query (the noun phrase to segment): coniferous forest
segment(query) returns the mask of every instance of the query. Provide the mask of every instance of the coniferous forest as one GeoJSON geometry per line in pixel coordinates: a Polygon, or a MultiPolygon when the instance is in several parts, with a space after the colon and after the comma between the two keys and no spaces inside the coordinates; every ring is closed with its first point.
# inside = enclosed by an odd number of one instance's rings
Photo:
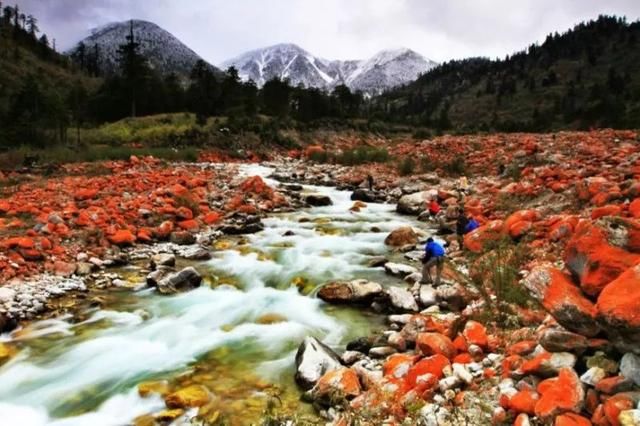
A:
{"type": "MultiPolygon", "coordinates": [[[[80,130],[129,117],[186,112],[194,114],[196,126],[204,126],[210,117],[225,117],[229,132],[255,131],[264,142],[279,141],[278,130],[284,128],[349,128],[377,132],[413,129],[430,132],[543,131],[597,127],[629,128],[640,126],[640,82],[632,70],[640,69],[640,23],[608,16],[580,24],[567,32],[550,34],[542,44],[530,46],[503,59],[472,58],[447,62],[424,74],[415,82],[369,99],[341,84],[329,93],[316,88],[292,87],[287,80],[272,79],[259,89],[253,81],[242,82],[234,67],[221,72],[203,61],[196,63],[187,80],[174,74],[162,75],[151,68],[139,48],[140,35],[132,29],[118,49],[118,71],[108,74],[101,70],[99,45],[80,45],[69,55],[57,53],[54,41],[39,31],[37,17],[25,13],[16,6],[3,6],[0,27],[0,70],[5,77],[0,85],[0,144],[5,147],[29,145],[39,147],[52,143],[80,142],[80,130]]],[[[199,143],[208,141],[194,127],[199,143]]]]}

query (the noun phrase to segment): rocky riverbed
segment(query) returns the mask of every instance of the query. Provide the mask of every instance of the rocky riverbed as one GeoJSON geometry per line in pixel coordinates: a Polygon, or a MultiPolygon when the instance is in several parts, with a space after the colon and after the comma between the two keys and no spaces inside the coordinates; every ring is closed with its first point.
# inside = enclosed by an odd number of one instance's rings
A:
{"type": "MultiPolygon", "coordinates": [[[[638,319],[640,168],[637,134],[604,130],[586,133],[444,137],[426,141],[404,141],[390,145],[391,154],[430,158],[430,164],[449,164],[472,146],[477,155],[466,158],[467,183],[447,169],[421,170],[401,178],[390,165],[346,166],[309,163],[302,151],[259,166],[200,164],[165,165],[148,158],[106,164],[98,173],[87,165],[69,166],[66,175],[41,181],[31,176],[0,202],[3,235],[0,271],[6,282],[0,289],[0,328],[6,331],[0,344],[0,412],[5,418],[20,417],[28,425],[109,424],[317,424],[537,425],[640,425],[640,323],[638,319]],[[428,235],[448,243],[448,260],[441,285],[419,285],[421,249],[428,235]],[[480,221],[480,228],[464,237],[464,250],[452,232],[459,207],[480,221]],[[437,221],[424,214],[426,200],[436,197],[444,208],[437,221]],[[366,174],[374,175],[375,188],[367,188],[366,174]]],[[[346,148],[331,142],[311,150],[346,148]]]]}

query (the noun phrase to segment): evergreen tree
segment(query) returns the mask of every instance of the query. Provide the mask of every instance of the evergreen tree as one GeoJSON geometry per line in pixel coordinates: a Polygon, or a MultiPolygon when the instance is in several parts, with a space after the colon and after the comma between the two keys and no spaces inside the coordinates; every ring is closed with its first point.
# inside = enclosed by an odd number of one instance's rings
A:
{"type": "Polygon", "coordinates": [[[130,21],[130,33],[126,37],[126,42],[118,47],[118,60],[120,68],[120,74],[128,93],[130,104],[130,113],[131,117],[136,117],[136,107],[140,90],[149,74],[149,70],[145,58],[140,54],[139,49],[140,45],[137,41],[133,29],[133,21],[130,21]]]}

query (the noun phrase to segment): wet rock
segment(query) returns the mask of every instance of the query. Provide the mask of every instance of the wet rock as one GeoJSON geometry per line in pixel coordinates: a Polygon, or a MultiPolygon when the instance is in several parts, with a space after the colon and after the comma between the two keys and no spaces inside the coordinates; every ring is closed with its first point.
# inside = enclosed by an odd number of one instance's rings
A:
{"type": "Polygon", "coordinates": [[[346,346],[346,351],[355,351],[360,352],[364,354],[368,353],[372,346],[372,343],[369,338],[365,337],[361,337],[356,339],[349,342],[346,346]]]}
{"type": "Polygon", "coordinates": [[[409,265],[390,262],[386,262],[384,266],[386,274],[403,278],[409,275],[419,271],[414,267],[409,265]]]}
{"type": "Polygon", "coordinates": [[[205,405],[210,401],[211,397],[208,389],[200,385],[192,385],[165,396],[165,403],[168,408],[187,408],[200,407],[205,405]]]}
{"type": "Polygon", "coordinates": [[[351,195],[350,199],[353,201],[371,202],[375,202],[378,198],[375,192],[373,191],[368,190],[364,189],[356,189],[351,195]]]}
{"type": "Polygon", "coordinates": [[[425,210],[425,205],[427,201],[434,195],[434,191],[422,191],[402,196],[398,201],[396,209],[398,213],[412,215],[418,215],[421,211],[425,210]]]}
{"type": "Polygon", "coordinates": [[[138,385],[138,392],[139,396],[144,398],[152,394],[158,394],[164,396],[169,393],[169,386],[168,381],[161,381],[143,382],[138,385]]]}
{"type": "Polygon", "coordinates": [[[208,260],[212,258],[211,252],[203,247],[194,247],[192,248],[188,248],[179,252],[180,256],[187,260],[197,261],[201,261],[208,260]]]}
{"type": "Polygon", "coordinates": [[[8,317],[7,314],[0,312],[0,334],[2,333],[9,332],[16,328],[17,324],[15,320],[11,318],[8,317]]]}
{"type": "Polygon", "coordinates": [[[199,287],[202,281],[201,275],[192,267],[187,267],[176,273],[174,273],[164,278],[157,282],[158,291],[163,294],[172,294],[177,292],[190,290],[199,287]]]}
{"type": "Polygon", "coordinates": [[[418,241],[418,236],[412,227],[406,226],[394,230],[387,236],[385,240],[385,244],[393,247],[414,246],[418,241]]]}
{"type": "Polygon", "coordinates": [[[366,303],[371,301],[382,294],[383,290],[381,284],[362,279],[345,282],[333,282],[325,285],[318,291],[318,297],[324,301],[330,303],[366,303]]]}
{"type": "Polygon", "coordinates": [[[220,228],[221,232],[227,235],[238,235],[251,234],[259,232],[264,230],[264,225],[260,222],[251,222],[253,223],[238,224],[234,224],[226,225],[220,228]]]}
{"type": "Polygon", "coordinates": [[[620,362],[620,372],[622,376],[634,382],[636,386],[640,386],[640,357],[633,353],[625,353],[620,362]]]}
{"type": "Polygon", "coordinates": [[[395,287],[391,287],[385,290],[385,292],[388,297],[390,305],[394,308],[398,310],[405,311],[412,311],[417,312],[419,309],[415,299],[413,295],[407,290],[403,288],[395,287]]]}
{"type": "Polygon", "coordinates": [[[383,267],[388,261],[386,257],[382,256],[375,256],[377,257],[372,257],[367,263],[368,266],[374,268],[379,267],[383,267]]]}
{"type": "Polygon", "coordinates": [[[315,194],[310,194],[304,197],[305,202],[311,206],[318,207],[325,206],[329,206],[333,204],[331,198],[325,195],[315,194]]]}
{"type": "Polygon", "coordinates": [[[154,269],[158,266],[163,266],[174,267],[176,262],[175,255],[167,253],[159,253],[152,256],[150,264],[150,269],[154,269]]]}
{"type": "Polygon", "coordinates": [[[296,370],[295,379],[298,385],[303,389],[307,390],[312,388],[324,374],[330,371],[340,369],[342,366],[339,358],[334,351],[313,337],[306,337],[299,347],[295,357],[296,365],[296,370]]]}
{"type": "Polygon", "coordinates": [[[170,234],[170,242],[179,245],[190,245],[196,243],[196,238],[194,234],[188,231],[175,231],[170,234]]]}
{"type": "Polygon", "coordinates": [[[146,282],[148,286],[153,287],[157,287],[159,282],[175,271],[171,268],[167,267],[159,267],[155,270],[150,272],[146,277],[146,282]]]}
{"type": "Polygon", "coordinates": [[[541,267],[532,270],[522,282],[536,300],[540,301],[544,307],[556,320],[560,324],[568,330],[590,337],[594,336],[599,332],[600,328],[595,320],[596,308],[582,293],[579,288],[572,283],[570,277],[556,269],[541,267]]]}

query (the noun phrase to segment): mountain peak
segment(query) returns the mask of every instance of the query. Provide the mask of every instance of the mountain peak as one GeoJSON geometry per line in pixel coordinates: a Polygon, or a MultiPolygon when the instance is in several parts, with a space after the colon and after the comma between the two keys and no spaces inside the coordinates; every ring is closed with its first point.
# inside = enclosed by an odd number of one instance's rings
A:
{"type": "Polygon", "coordinates": [[[78,42],[68,53],[73,53],[82,42],[88,47],[99,46],[101,71],[106,74],[114,73],[117,68],[117,48],[125,42],[132,23],[134,32],[140,44],[140,50],[148,59],[151,66],[155,69],[164,74],[174,73],[186,80],[196,61],[203,59],[173,35],[153,22],[137,19],[125,20],[127,21],[114,22],[92,29],[89,36],[78,42]]]}
{"type": "Polygon", "coordinates": [[[281,43],[250,51],[222,63],[221,67],[226,69],[230,66],[237,68],[241,77],[245,80],[251,79],[261,86],[267,81],[275,77],[289,80],[292,85],[300,85],[330,90],[340,84],[345,84],[353,90],[361,90],[368,94],[379,93],[389,88],[410,82],[437,64],[429,60],[412,50],[405,47],[382,50],[370,58],[363,60],[327,60],[313,55],[298,45],[291,43],[281,43]]]}

